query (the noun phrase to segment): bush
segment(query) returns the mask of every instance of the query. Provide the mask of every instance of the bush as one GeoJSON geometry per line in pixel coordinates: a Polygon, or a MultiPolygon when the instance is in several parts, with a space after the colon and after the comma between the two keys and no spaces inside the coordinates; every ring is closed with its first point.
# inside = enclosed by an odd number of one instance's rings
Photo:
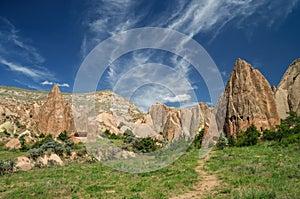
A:
{"type": "Polygon", "coordinates": [[[37,141],[32,147],[33,148],[39,148],[44,144],[48,142],[54,141],[53,137],[51,136],[53,135],[48,134],[50,135],[45,136],[41,141],[37,141]]]}
{"type": "Polygon", "coordinates": [[[203,137],[204,133],[204,129],[203,129],[198,133],[197,133],[192,143],[192,146],[198,149],[202,148],[201,147],[203,137]]]}
{"type": "Polygon", "coordinates": [[[5,161],[1,160],[0,161],[0,174],[2,175],[13,172],[14,167],[16,162],[15,159],[10,159],[5,161]]]}
{"type": "Polygon", "coordinates": [[[155,140],[150,137],[146,137],[148,138],[143,138],[137,139],[132,143],[133,149],[137,152],[139,152],[146,153],[155,151],[157,148],[157,146],[155,140]]]}
{"type": "Polygon", "coordinates": [[[64,142],[68,140],[69,139],[67,135],[67,133],[68,132],[65,131],[61,132],[57,138],[62,141],[64,142]]]}
{"type": "Polygon", "coordinates": [[[53,160],[54,159],[49,159],[47,163],[48,166],[57,166],[58,165],[57,161],[53,160]]]}
{"type": "Polygon", "coordinates": [[[257,129],[254,125],[252,125],[244,132],[242,131],[238,134],[237,139],[235,145],[236,146],[240,147],[245,146],[249,146],[256,145],[259,139],[258,139],[260,135],[259,131],[257,129]]]}
{"type": "Polygon", "coordinates": [[[37,149],[33,148],[35,149],[30,149],[28,152],[27,156],[28,158],[32,158],[33,160],[37,160],[36,159],[44,154],[44,150],[42,149],[37,149]]]}
{"type": "Polygon", "coordinates": [[[105,130],[104,134],[103,132],[103,136],[109,139],[121,139],[122,137],[121,136],[114,133],[112,133],[108,130],[105,130]]]}
{"type": "Polygon", "coordinates": [[[216,145],[218,149],[222,150],[228,146],[228,140],[223,132],[221,132],[219,140],[216,145]]]}
{"type": "Polygon", "coordinates": [[[55,141],[49,141],[51,142],[47,142],[43,144],[43,145],[39,148],[45,151],[49,151],[52,152],[52,150],[55,154],[60,155],[62,155],[65,150],[63,146],[59,143],[55,141]]]}
{"type": "Polygon", "coordinates": [[[126,129],[123,135],[123,136],[127,137],[132,136],[130,137],[135,137],[132,131],[128,129],[126,129]]]}
{"type": "Polygon", "coordinates": [[[27,143],[26,142],[26,141],[24,137],[20,137],[19,140],[21,144],[20,152],[21,151],[27,151],[32,147],[27,143]]]}
{"type": "Polygon", "coordinates": [[[231,134],[228,138],[228,146],[232,147],[235,146],[236,142],[233,136],[231,134]]]}
{"type": "Polygon", "coordinates": [[[263,140],[272,140],[280,142],[284,142],[283,144],[285,145],[289,143],[296,143],[298,142],[298,138],[297,134],[299,134],[300,132],[300,117],[294,112],[290,112],[288,117],[286,119],[282,120],[281,119],[281,124],[276,126],[276,130],[268,130],[264,131],[263,136],[263,140]]]}

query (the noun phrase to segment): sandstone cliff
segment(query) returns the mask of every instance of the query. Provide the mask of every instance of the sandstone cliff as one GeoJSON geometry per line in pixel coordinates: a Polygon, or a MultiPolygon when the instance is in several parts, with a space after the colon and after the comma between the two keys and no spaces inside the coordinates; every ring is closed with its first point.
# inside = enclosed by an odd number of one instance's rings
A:
{"type": "Polygon", "coordinates": [[[298,113],[299,115],[300,113],[300,59],[297,59],[291,64],[285,73],[276,89],[275,94],[275,98],[278,111],[280,118],[284,119],[288,116],[287,112],[293,111],[298,113]]]}
{"type": "Polygon", "coordinates": [[[263,75],[244,60],[238,59],[235,64],[235,65],[228,82],[226,86],[224,94],[227,101],[227,107],[224,128],[224,132],[228,135],[233,135],[235,136],[238,132],[246,130],[249,126],[253,124],[261,131],[275,127],[276,124],[279,124],[279,117],[277,111],[276,105],[273,92],[270,85],[263,75]]]}
{"type": "Polygon", "coordinates": [[[166,105],[158,103],[150,107],[149,113],[152,120],[154,128],[157,133],[162,133],[164,137],[167,141],[171,141],[180,137],[186,138],[190,138],[194,136],[199,130],[204,128],[206,123],[209,123],[210,116],[211,112],[210,108],[205,104],[201,102],[198,106],[191,108],[186,108],[178,109],[167,107],[166,105]]]}

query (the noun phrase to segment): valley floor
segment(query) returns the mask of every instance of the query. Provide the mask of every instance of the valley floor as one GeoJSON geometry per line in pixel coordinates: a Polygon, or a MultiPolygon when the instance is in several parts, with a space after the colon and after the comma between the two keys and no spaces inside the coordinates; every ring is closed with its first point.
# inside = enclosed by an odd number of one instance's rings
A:
{"type": "Polygon", "coordinates": [[[204,160],[199,160],[199,150],[193,149],[188,152],[171,165],[158,171],[140,174],[131,174],[115,171],[98,163],[86,164],[73,163],[62,167],[50,167],[42,169],[36,169],[25,172],[17,172],[0,176],[0,198],[46,198],[90,198],[125,198],[129,199],[146,198],[260,198],[299,198],[300,194],[300,162],[299,158],[300,152],[300,147],[298,143],[287,147],[278,146],[270,142],[256,145],[257,146],[238,148],[228,148],[224,150],[216,150],[210,153],[210,157],[204,160]]]}

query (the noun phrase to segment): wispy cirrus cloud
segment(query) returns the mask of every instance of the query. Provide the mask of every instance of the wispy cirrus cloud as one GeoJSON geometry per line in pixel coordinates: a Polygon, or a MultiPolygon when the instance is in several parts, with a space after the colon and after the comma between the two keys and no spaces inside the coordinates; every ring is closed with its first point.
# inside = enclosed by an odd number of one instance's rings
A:
{"type": "Polygon", "coordinates": [[[0,18],[0,37],[1,45],[0,52],[3,57],[6,57],[12,60],[16,60],[20,61],[22,60],[27,63],[36,64],[41,64],[45,62],[44,58],[33,45],[29,44],[31,40],[24,38],[19,35],[19,31],[8,19],[1,17],[0,18]]]}
{"type": "Polygon", "coordinates": [[[47,71],[45,71],[39,70],[30,68],[30,67],[23,66],[15,63],[10,62],[0,57],[0,64],[1,64],[7,67],[10,71],[17,72],[32,78],[36,80],[42,79],[50,75],[49,74],[47,71]]]}
{"type": "MultiPolygon", "coordinates": [[[[21,78],[15,80],[15,82],[25,85],[30,88],[39,89],[43,89],[39,86],[41,81],[46,83],[50,80],[53,81],[57,81],[57,79],[53,73],[49,71],[46,67],[42,67],[45,63],[45,58],[39,53],[38,49],[31,44],[30,40],[21,36],[18,29],[6,18],[0,17],[0,65],[7,70],[11,71],[13,75],[16,74],[21,78]],[[28,77],[25,79],[21,76],[28,77]]],[[[59,86],[68,87],[70,85],[64,83],[59,86]]]]}
{"type": "MultiPolygon", "coordinates": [[[[263,0],[259,1],[249,0],[226,0],[222,1],[216,0],[190,0],[192,1],[179,0],[173,4],[158,8],[162,11],[153,15],[147,15],[154,9],[158,9],[156,1],[103,0],[101,1],[93,1],[90,5],[89,14],[85,20],[85,24],[88,30],[82,42],[82,51],[84,56],[96,45],[108,37],[133,28],[149,26],[154,27],[160,27],[173,29],[188,35],[190,39],[200,33],[211,35],[211,40],[218,36],[227,26],[239,29],[244,29],[248,32],[254,30],[257,26],[261,25],[272,28],[283,22],[286,18],[300,2],[300,0],[292,0],[288,1],[282,0],[263,0]]],[[[111,64],[108,69],[108,81],[112,86],[130,70],[133,66],[140,66],[149,63],[167,63],[163,60],[170,59],[162,54],[156,54],[149,50],[145,50],[141,52],[135,52],[126,59],[122,59],[111,64]]],[[[156,86],[148,87],[144,92],[140,92],[144,97],[135,101],[137,105],[145,110],[148,105],[156,101],[167,102],[181,101],[182,97],[190,96],[188,89],[182,86],[181,82],[172,81],[173,76],[157,73],[156,78],[157,82],[162,78],[174,83],[172,87],[176,88],[177,95],[168,93],[167,91],[162,92],[161,86],[156,86]]],[[[185,61],[185,57],[178,57],[175,54],[167,64],[175,70],[176,70],[182,79],[189,80],[192,85],[194,79],[191,79],[191,65],[185,61]]],[[[154,72],[145,70],[143,71],[135,71],[135,76],[147,78],[147,74],[154,72]]],[[[188,40],[176,43],[180,52],[188,41],[188,40]]],[[[130,86],[132,80],[123,78],[124,86],[130,86]]],[[[228,72],[211,71],[220,76],[226,76],[228,72]]],[[[120,46],[127,42],[120,41],[120,46]]],[[[128,97],[125,93],[119,93],[124,95],[128,97]]],[[[136,36],[138,42],[139,35],[136,36]]],[[[158,6],[164,6],[162,3],[158,6]]],[[[169,34],[164,37],[168,38],[169,34]]]]}

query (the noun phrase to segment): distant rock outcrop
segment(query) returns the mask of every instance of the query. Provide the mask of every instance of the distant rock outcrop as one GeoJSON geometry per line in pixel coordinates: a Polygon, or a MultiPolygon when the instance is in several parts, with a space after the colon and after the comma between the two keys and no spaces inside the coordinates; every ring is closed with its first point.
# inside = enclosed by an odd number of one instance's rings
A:
{"type": "Polygon", "coordinates": [[[280,118],[284,119],[288,116],[287,112],[293,111],[298,113],[299,115],[300,113],[300,59],[297,59],[291,64],[285,73],[276,89],[275,94],[275,98],[278,111],[280,118]]]}
{"type": "Polygon", "coordinates": [[[269,83],[261,73],[245,61],[240,59],[238,59],[235,64],[233,71],[226,86],[224,94],[227,101],[227,110],[225,120],[224,128],[224,132],[228,135],[235,135],[241,131],[245,131],[249,126],[253,124],[261,131],[275,127],[276,124],[279,124],[279,118],[274,97],[274,94],[269,83]]]}
{"type": "Polygon", "coordinates": [[[71,107],[70,103],[66,102],[61,94],[59,89],[57,85],[55,84],[49,93],[47,98],[44,103],[41,107],[38,116],[38,127],[41,133],[47,134],[51,134],[55,137],[57,137],[61,132],[66,131],[69,135],[75,132],[75,126],[73,120],[71,107]]]}
{"type": "Polygon", "coordinates": [[[149,113],[153,122],[154,129],[158,133],[162,133],[164,137],[167,141],[171,141],[180,137],[186,138],[190,138],[196,134],[199,130],[204,128],[205,124],[209,122],[210,115],[211,111],[207,105],[201,102],[198,106],[191,108],[183,108],[181,109],[171,108],[163,104],[158,103],[150,107],[149,113]]]}

